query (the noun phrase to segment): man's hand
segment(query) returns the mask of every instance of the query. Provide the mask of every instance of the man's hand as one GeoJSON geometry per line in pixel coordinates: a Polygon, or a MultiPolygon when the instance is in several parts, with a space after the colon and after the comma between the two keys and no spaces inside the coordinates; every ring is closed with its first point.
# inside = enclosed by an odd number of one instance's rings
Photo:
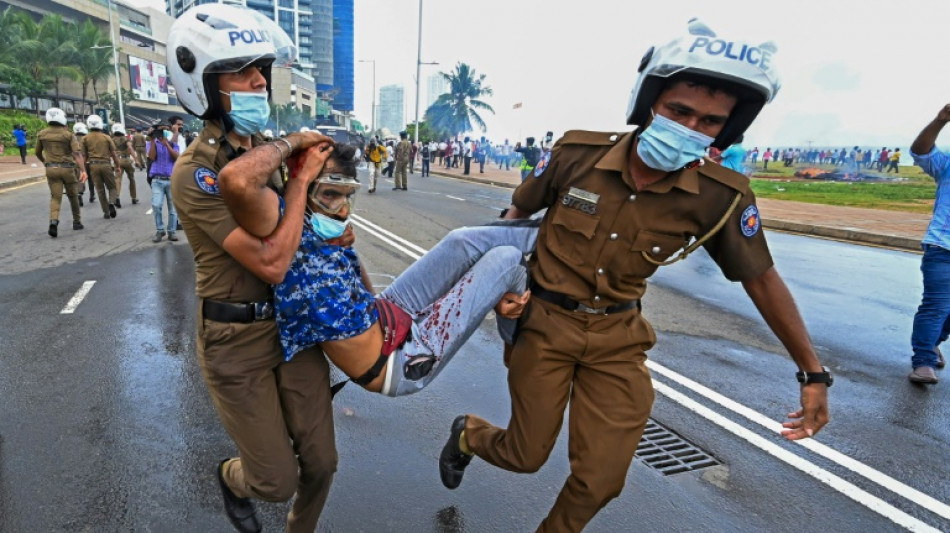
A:
{"type": "Polygon", "coordinates": [[[494,309],[497,315],[512,320],[520,318],[526,306],[530,299],[530,290],[526,290],[521,296],[515,293],[505,293],[496,305],[494,309]]]}
{"type": "Polygon", "coordinates": [[[824,383],[815,383],[801,386],[801,401],[802,409],[788,414],[789,418],[794,420],[781,424],[785,429],[780,433],[790,440],[797,440],[814,436],[829,420],[829,416],[827,392],[828,388],[824,383]]]}
{"type": "Polygon", "coordinates": [[[308,132],[297,132],[289,134],[283,137],[291,144],[292,150],[291,155],[297,155],[306,150],[321,143],[328,143],[332,145],[333,141],[331,138],[314,131],[308,132]]]}
{"type": "Polygon", "coordinates": [[[287,166],[290,170],[290,179],[302,179],[307,186],[314,181],[324,166],[326,161],[332,153],[333,149],[332,141],[324,141],[310,147],[294,156],[287,159],[287,166]]]}
{"type": "Polygon", "coordinates": [[[936,120],[945,123],[950,122],[950,104],[946,104],[937,114],[936,120]]]}
{"type": "Polygon", "coordinates": [[[88,180],[87,175],[85,171],[81,171],[79,179],[80,183],[84,183],[88,180]]]}

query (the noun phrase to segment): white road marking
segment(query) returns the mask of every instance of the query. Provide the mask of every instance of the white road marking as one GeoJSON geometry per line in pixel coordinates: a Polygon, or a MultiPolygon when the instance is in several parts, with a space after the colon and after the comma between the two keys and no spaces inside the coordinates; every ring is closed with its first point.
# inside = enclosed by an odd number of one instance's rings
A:
{"type": "Polygon", "coordinates": [[[465,202],[466,201],[465,199],[449,195],[446,195],[447,198],[453,199],[459,201],[465,202]]]}
{"type": "MultiPolygon", "coordinates": [[[[950,519],[950,506],[899,481],[877,470],[855,460],[813,439],[802,439],[794,442],[825,458],[830,460],[903,497],[923,507],[944,518],[950,519]]],[[[778,433],[782,431],[781,423],[774,421],[763,415],[655,362],[648,360],[647,365],[650,369],[709,399],[727,409],[738,414],[767,429],[778,433]]]]}
{"type": "Polygon", "coordinates": [[[85,281],[81,287],[67,303],[65,307],[60,312],[60,314],[72,314],[90,291],[96,281],[85,281]]]}
{"type": "MultiPolygon", "coordinates": [[[[782,461],[812,476],[857,502],[911,531],[939,532],[939,530],[913,517],[847,481],[773,443],[704,406],[666,385],[654,380],[654,388],[665,396],[745,440],[782,461]]],[[[794,442],[875,483],[944,518],[950,518],[950,506],[812,439],[803,439],[794,442]]],[[[781,423],[773,420],[653,361],[648,360],[647,364],[650,369],[775,433],[781,433],[781,423]]],[[[406,249],[412,248],[424,254],[426,250],[354,214],[354,224],[416,260],[421,256],[406,249]]]]}
{"type": "Polygon", "coordinates": [[[728,419],[662,383],[654,381],[654,387],[656,391],[734,434],[782,461],[802,471],[833,488],[844,495],[885,517],[910,531],[919,532],[939,532],[939,530],[912,516],[896,508],[845,480],[792,453],[728,419]]]}

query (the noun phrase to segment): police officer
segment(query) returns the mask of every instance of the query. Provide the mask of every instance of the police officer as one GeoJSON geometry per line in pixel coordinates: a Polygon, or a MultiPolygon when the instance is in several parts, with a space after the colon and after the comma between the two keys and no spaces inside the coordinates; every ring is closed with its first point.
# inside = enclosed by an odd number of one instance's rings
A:
{"type": "Polygon", "coordinates": [[[204,120],[204,128],[192,146],[177,159],[171,178],[172,196],[196,261],[196,291],[199,298],[197,349],[202,374],[220,418],[237,447],[238,455],[215,464],[214,470],[228,517],[239,531],[259,531],[262,523],[252,499],[279,502],[295,497],[287,519],[287,532],[314,532],[337,465],[327,360],[318,348],[302,352],[285,362],[273,313],[271,284],[282,280],[300,243],[307,189],[329,151],[307,158],[309,164],[288,181],[282,198],[266,186],[288,156],[318,146],[329,150],[329,140],[316,132],[294,133],[265,144],[259,135],[269,118],[268,98],[272,65],[290,66],[297,54],[292,42],[276,24],[253,11],[222,4],[207,4],[193,7],[177,18],[169,32],[167,65],[181,105],[190,113],[204,120]],[[262,240],[241,229],[221,197],[228,189],[218,186],[230,172],[262,195],[262,200],[283,205],[281,221],[267,220],[277,228],[262,240]]]}
{"type": "MultiPolygon", "coordinates": [[[[79,184],[78,189],[78,198],[80,207],[84,205],[83,196],[85,193],[87,185],[90,191],[90,202],[94,201],[94,193],[93,188],[87,180],[79,180],[81,172],[85,172],[88,178],[89,172],[88,165],[77,165],[75,171],[76,179],[79,184]]],[[[82,138],[89,133],[86,125],[82,122],[76,122],[73,126],[73,133],[81,147],[82,138]]]]}
{"type": "Polygon", "coordinates": [[[121,171],[118,175],[116,182],[116,189],[115,208],[121,208],[121,204],[120,200],[122,185],[122,171],[128,177],[129,183],[129,188],[132,204],[138,204],[135,178],[134,175],[135,170],[133,164],[134,154],[133,149],[122,123],[115,123],[111,128],[113,141],[115,145],[121,171]]]}
{"type": "Polygon", "coordinates": [[[630,134],[570,131],[539,162],[532,175],[514,193],[508,218],[520,218],[547,207],[539,232],[537,250],[528,264],[533,281],[531,301],[521,318],[520,331],[510,354],[511,419],[506,430],[473,415],[457,417],[439,461],[442,481],[449,489],[458,486],[472,453],[498,467],[519,472],[534,472],[546,461],[559,432],[565,407],[570,399],[569,451],[572,471],[539,531],[580,531],[607,502],[619,494],[655,398],[644,352],[656,342],[655,334],[641,314],[639,300],[657,267],[675,261],[702,244],[728,279],[741,282],[765,320],[798,365],[799,373],[788,373],[789,387],[799,380],[802,408],[791,415],[782,432],[788,440],[810,437],[828,422],[827,389],[833,380],[821,365],[790,294],[772,263],[748,178],[710,162],[703,164],[707,147],[723,148],[733,143],[780,88],[772,63],[773,46],[719,39],[705,26],[691,20],[689,35],[646,53],[631,98],[626,120],[641,127],[630,134]]]}
{"type": "Polygon", "coordinates": [[[407,175],[409,167],[411,144],[407,139],[407,132],[403,131],[399,133],[400,137],[400,141],[395,148],[395,154],[396,170],[393,190],[407,190],[407,175]]]}
{"type": "Polygon", "coordinates": [[[104,126],[101,117],[94,114],[88,116],[86,123],[90,133],[82,139],[83,153],[89,167],[91,179],[99,197],[99,201],[105,219],[116,218],[116,208],[115,204],[117,197],[115,182],[117,178],[121,177],[121,169],[114,142],[103,130],[104,126]]]}
{"type": "Polygon", "coordinates": [[[135,153],[136,165],[139,170],[144,170],[147,159],[146,152],[146,136],[135,128],[130,128],[132,135],[132,147],[135,153]]]}
{"type": "Polygon", "coordinates": [[[76,168],[83,169],[83,157],[79,142],[66,126],[67,121],[64,111],[58,108],[51,108],[46,111],[45,118],[49,126],[38,133],[35,154],[45,166],[48,184],[50,191],[50,217],[48,234],[55,238],[58,234],[59,216],[64,188],[72,210],[74,231],[82,229],[78,184],[87,180],[85,171],[81,170],[77,180],[76,168]]]}

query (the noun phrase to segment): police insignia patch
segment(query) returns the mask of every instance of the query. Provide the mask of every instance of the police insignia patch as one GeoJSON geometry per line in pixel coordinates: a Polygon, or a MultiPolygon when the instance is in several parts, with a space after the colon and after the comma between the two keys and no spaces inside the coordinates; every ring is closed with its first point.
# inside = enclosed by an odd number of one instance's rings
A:
{"type": "Polygon", "coordinates": [[[760,229],[761,225],[759,213],[755,205],[749,205],[743,212],[740,219],[740,227],[743,235],[749,238],[753,237],[760,229]]]}
{"type": "Polygon", "coordinates": [[[539,177],[543,173],[547,166],[550,160],[551,156],[551,152],[545,152],[539,161],[536,165],[534,171],[534,177],[539,177]]]}
{"type": "Polygon", "coordinates": [[[209,194],[220,195],[216,174],[211,170],[202,166],[196,170],[194,175],[196,183],[200,189],[209,194]]]}

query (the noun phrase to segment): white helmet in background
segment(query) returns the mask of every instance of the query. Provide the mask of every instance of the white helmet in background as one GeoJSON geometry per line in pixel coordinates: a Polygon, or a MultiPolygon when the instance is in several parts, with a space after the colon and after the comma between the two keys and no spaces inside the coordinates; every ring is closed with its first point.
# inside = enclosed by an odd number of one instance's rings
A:
{"type": "Polygon", "coordinates": [[[266,140],[267,138],[268,140],[273,139],[274,135],[272,130],[268,129],[265,129],[262,134],[266,140]]]}
{"type": "Polygon", "coordinates": [[[87,117],[86,123],[87,127],[91,130],[102,130],[104,126],[102,118],[96,114],[92,114],[87,117]]]}
{"type": "Polygon", "coordinates": [[[671,79],[684,78],[709,82],[736,95],[738,101],[728,120],[711,146],[721,149],[728,147],[745,132],[766,103],[773,99],[782,85],[773,63],[773,56],[778,50],[773,42],[754,44],[746,41],[720,38],[707,26],[697,19],[691,19],[688,24],[689,34],[660,47],[651,47],[644,56],[638,69],[640,75],[632,91],[627,110],[627,123],[642,126],[650,121],[651,109],[659,95],[671,79]]]}
{"type": "Polygon", "coordinates": [[[51,124],[56,123],[66,127],[67,123],[66,113],[60,108],[52,107],[47,110],[45,114],[45,119],[47,123],[51,124]]]}
{"type": "Polygon", "coordinates": [[[88,135],[88,130],[86,125],[82,122],[76,122],[73,127],[73,133],[77,135],[88,135]]]}
{"type": "Polygon", "coordinates": [[[304,126],[302,127],[301,127],[299,131],[302,132],[308,132],[313,131],[308,127],[304,126]]]}
{"type": "Polygon", "coordinates": [[[123,124],[121,123],[116,123],[111,126],[111,131],[113,135],[119,134],[123,135],[127,135],[123,124]]]}
{"type": "Polygon", "coordinates": [[[280,130],[278,135],[282,137],[286,135],[286,131],[284,130],[280,130]]]}
{"type": "Polygon", "coordinates": [[[167,62],[170,78],[176,90],[179,103],[190,113],[204,119],[223,116],[217,79],[217,74],[238,72],[251,65],[259,66],[267,82],[269,95],[271,90],[271,64],[288,67],[297,59],[297,48],[283,30],[274,22],[254,10],[217,3],[195,6],[178,17],[172,25],[167,42],[167,62]]]}

